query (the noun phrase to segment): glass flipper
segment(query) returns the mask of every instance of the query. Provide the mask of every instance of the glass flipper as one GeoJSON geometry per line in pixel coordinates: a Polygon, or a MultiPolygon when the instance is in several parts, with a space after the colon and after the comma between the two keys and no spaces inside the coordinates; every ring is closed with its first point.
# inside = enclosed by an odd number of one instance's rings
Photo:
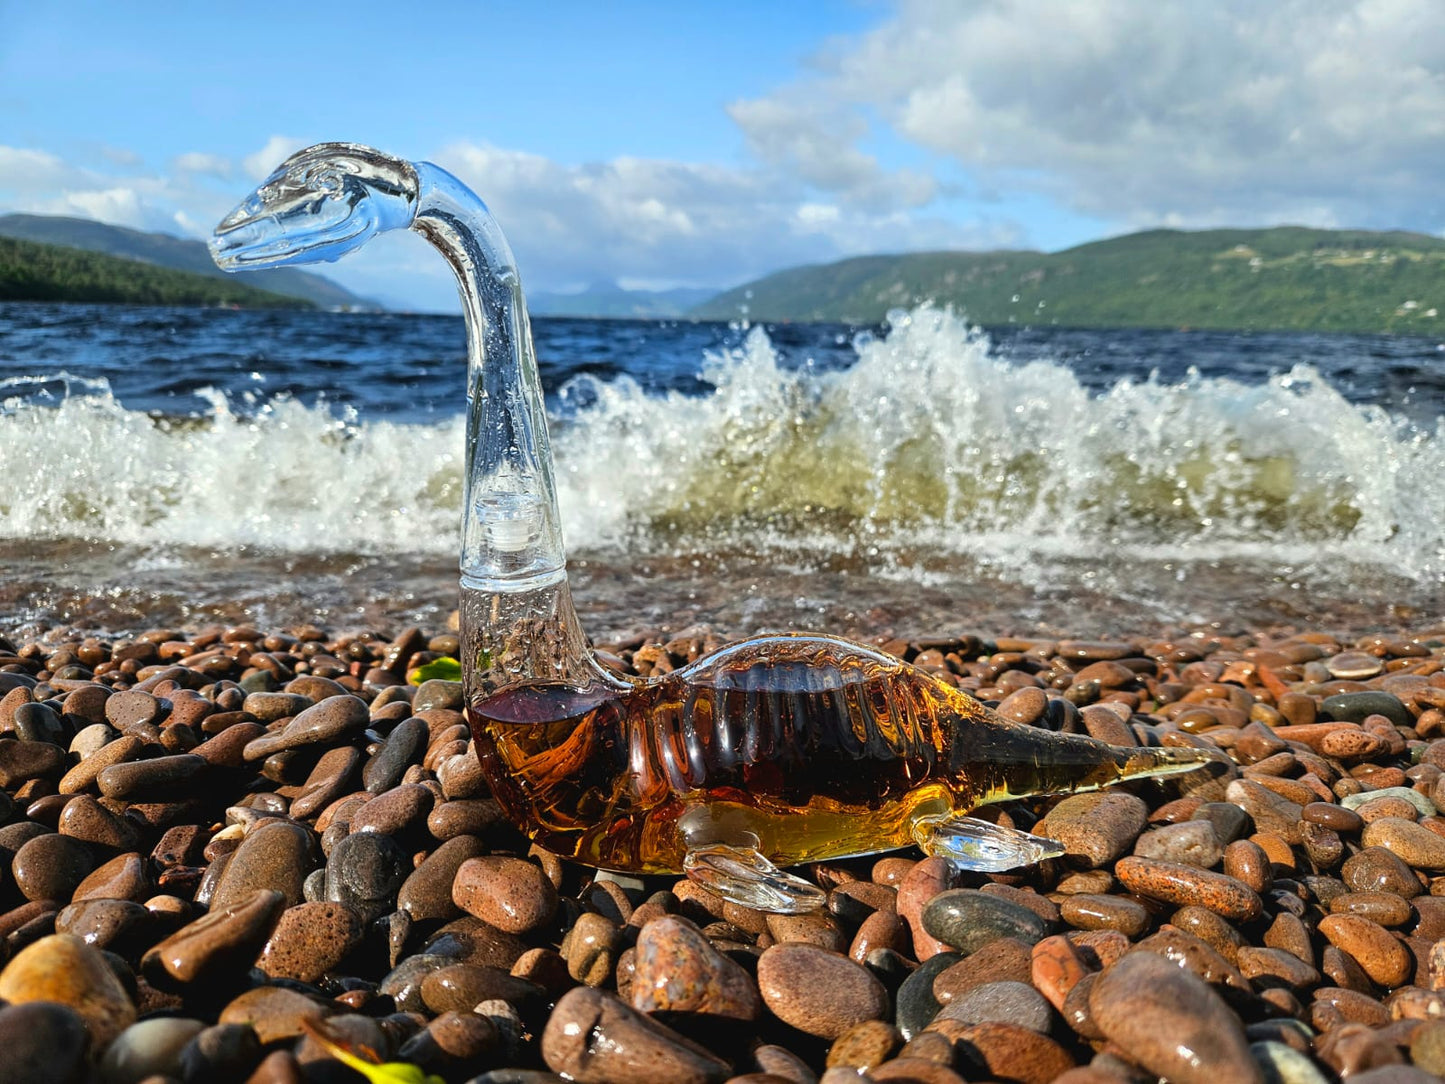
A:
{"type": "Polygon", "coordinates": [[[714,843],[690,848],[684,860],[684,871],[688,877],[731,902],[768,912],[794,914],[820,909],[825,901],[825,893],[815,885],[780,869],[754,848],[714,843]]]}
{"type": "Polygon", "coordinates": [[[915,840],[926,854],[947,858],[961,868],[978,872],[1001,872],[1063,855],[1066,849],[1059,842],[978,819],[960,815],[917,817],[912,828],[915,840]]]}

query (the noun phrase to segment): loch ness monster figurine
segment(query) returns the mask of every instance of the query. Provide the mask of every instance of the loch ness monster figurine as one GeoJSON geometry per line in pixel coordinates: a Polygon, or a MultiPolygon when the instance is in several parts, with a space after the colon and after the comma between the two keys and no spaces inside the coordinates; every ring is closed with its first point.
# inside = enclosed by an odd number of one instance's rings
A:
{"type": "Polygon", "coordinates": [[[966,815],[984,803],[1095,789],[1120,781],[1192,771],[1213,758],[1194,748],[1127,748],[1011,722],[948,683],[867,646],[822,634],[767,635],[733,645],[659,677],[632,680],[608,670],[590,652],[570,596],[542,392],[520,280],[507,243],[484,203],[451,174],[429,163],[411,163],[357,144],[327,142],[293,155],[217,226],[211,245],[217,263],[230,271],[336,260],[385,230],[414,229],[439,251],[456,273],[468,331],[468,405],[461,559],[461,651],[466,712],[483,772],[507,817],[540,846],[562,857],[611,871],[685,874],[730,900],[774,912],[802,912],[822,905],[821,889],[779,867],[917,846],[972,870],[1000,871],[1062,854],[1058,843],[966,815]]]}

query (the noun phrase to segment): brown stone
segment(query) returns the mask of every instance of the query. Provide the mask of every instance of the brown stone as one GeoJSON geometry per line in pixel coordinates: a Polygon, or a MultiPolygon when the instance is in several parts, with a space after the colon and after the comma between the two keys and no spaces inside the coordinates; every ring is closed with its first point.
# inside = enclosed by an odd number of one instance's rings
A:
{"type": "Polygon", "coordinates": [[[806,1033],[830,1040],[836,1039],[856,1023],[885,1018],[889,1007],[888,992],[871,973],[844,955],[803,943],[791,943],[769,947],[758,959],[757,981],[765,1004],[776,1017],[806,1033]]]}
{"type": "Polygon", "coordinates": [[[1130,856],[1116,863],[1114,871],[1116,877],[1125,888],[1140,895],[1180,905],[1198,905],[1229,919],[1246,920],[1257,917],[1262,912],[1262,903],[1257,893],[1233,877],[1178,864],[1166,863],[1130,856]]]}
{"type": "Polygon", "coordinates": [[[1034,830],[1036,834],[1059,841],[1072,860],[1095,869],[1128,852],[1147,825],[1148,808],[1142,800],[1128,793],[1110,791],[1075,795],[1067,798],[1055,805],[1034,830]]]}
{"type": "Polygon", "coordinates": [[[638,934],[630,1000],[633,1007],[642,1012],[683,1012],[749,1021],[757,1019],[760,1011],[759,993],[751,977],[741,966],[716,950],[694,925],[684,918],[668,915],[646,923],[638,934]]]}
{"type": "Polygon", "coordinates": [[[142,970],[150,981],[162,986],[236,979],[241,975],[273,928],[284,906],[280,893],[270,890],[256,890],[240,900],[221,908],[216,908],[178,930],[150,949],[142,960],[142,970]]]}
{"type": "Polygon", "coordinates": [[[0,999],[13,1004],[42,1001],[59,1003],[75,1010],[85,1022],[90,1033],[94,1050],[103,1049],[136,1019],[136,1010],[124,988],[107,963],[100,951],[74,935],[61,933],[41,938],[20,951],[0,972],[0,999]]]}
{"type": "Polygon", "coordinates": [[[1332,914],[1320,919],[1318,929],[1331,943],[1354,959],[1374,981],[1385,987],[1395,987],[1405,982],[1412,971],[1412,960],[1409,951],[1387,931],[1376,923],[1354,915],[1332,914]]]}
{"type": "Polygon", "coordinates": [[[1094,1023],[1136,1063],[1179,1084],[1216,1084],[1225,1080],[1242,1084],[1263,1084],[1263,1074],[1250,1054],[1240,1022],[1210,986],[1187,970],[1156,954],[1135,952],[1127,956],[1101,975],[1090,992],[1089,1005],[1094,1023]]]}
{"type": "Polygon", "coordinates": [[[313,984],[343,960],[361,942],[366,931],[360,917],[343,904],[331,902],[299,903],[283,911],[255,961],[255,967],[273,978],[288,978],[313,984]]]}
{"type": "Polygon", "coordinates": [[[452,886],[453,901],[465,911],[507,932],[525,933],[538,929],[551,921],[557,909],[559,899],[555,888],[539,866],[525,860],[501,856],[487,856],[466,860],[458,867],[452,886]]]}
{"type": "Polygon", "coordinates": [[[631,1084],[720,1084],[731,1074],[727,1065],[713,1054],[625,1004],[610,994],[581,986],[564,995],[550,1015],[540,1041],[542,1057],[551,1070],[581,1084],[611,1084],[616,1081],[627,1081],[631,1084]]]}

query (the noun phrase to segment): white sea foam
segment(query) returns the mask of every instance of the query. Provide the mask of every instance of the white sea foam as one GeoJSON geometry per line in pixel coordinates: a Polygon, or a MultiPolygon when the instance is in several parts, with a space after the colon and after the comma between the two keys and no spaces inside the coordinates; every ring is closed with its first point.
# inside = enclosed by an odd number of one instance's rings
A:
{"type": "MultiPolygon", "coordinates": [[[[1061,363],[1010,364],[991,353],[988,340],[949,315],[925,308],[897,318],[886,337],[859,340],[856,365],[830,374],[783,369],[765,332],[755,328],[738,349],[702,362],[711,395],[647,394],[633,381],[580,378],[563,394],[563,417],[553,423],[567,541],[575,550],[624,545],[644,552],[766,549],[800,565],[843,551],[872,565],[917,569],[956,553],[1020,568],[1042,557],[1126,556],[1150,561],[1238,556],[1286,562],[1340,558],[1433,578],[1445,573],[1445,419],[1430,430],[1347,400],[1307,365],[1255,386],[1195,375],[1176,385],[1140,378],[1093,394],[1061,363]]],[[[453,552],[456,546],[464,421],[413,425],[353,417],[283,399],[242,414],[213,392],[205,418],[178,422],[129,411],[93,381],[51,406],[14,397],[0,405],[0,538],[73,538],[294,552],[453,552]]]]}

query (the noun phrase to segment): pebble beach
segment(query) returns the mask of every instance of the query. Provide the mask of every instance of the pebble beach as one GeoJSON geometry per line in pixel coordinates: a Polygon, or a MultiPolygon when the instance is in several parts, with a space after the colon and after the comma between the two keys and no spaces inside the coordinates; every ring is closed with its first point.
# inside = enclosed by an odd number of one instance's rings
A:
{"type": "MultiPolygon", "coordinates": [[[[0,636],[0,854],[6,871],[0,903],[0,1080],[82,1084],[400,1080],[527,1084],[561,1080],[765,1084],[874,1081],[1129,1084],[1140,1081],[1413,1084],[1445,1071],[1445,625],[1353,636],[1301,629],[1093,640],[875,636],[879,646],[969,691],[1018,722],[1128,744],[1194,745],[1220,751],[1212,770],[1090,794],[999,806],[982,814],[1063,842],[1067,855],[1030,868],[984,877],[909,850],[797,869],[828,892],[825,910],[805,916],[767,915],[726,902],[684,879],[605,875],[539,851],[505,822],[477,767],[455,681],[419,678],[418,669],[458,651],[454,630],[331,631],[316,626],[157,628],[124,637],[60,626],[0,636]],[[415,1076],[382,1076],[371,1062],[405,1063],[415,1076]]],[[[611,666],[643,676],[678,667],[726,641],[721,630],[649,631],[597,646],[611,666]]]]}

